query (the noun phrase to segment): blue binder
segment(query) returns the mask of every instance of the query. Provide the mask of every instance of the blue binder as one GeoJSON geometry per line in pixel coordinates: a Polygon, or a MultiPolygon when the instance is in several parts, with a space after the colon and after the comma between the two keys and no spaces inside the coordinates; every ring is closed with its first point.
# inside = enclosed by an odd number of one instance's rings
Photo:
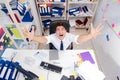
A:
{"type": "Polygon", "coordinates": [[[41,17],[42,16],[51,16],[51,12],[50,7],[45,7],[47,8],[41,7],[39,7],[41,17]]]}
{"type": "Polygon", "coordinates": [[[78,7],[79,8],[75,8],[69,9],[69,15],[71,15],[75,16],[75,14],[79,14],[80,12],[80,8],[78,7]]]}
{"type": "Polygon", "coordinates": [[[45,20],[42,21],[42,22],[44,26],[44,28],[48,28],[50,24],[51,20],[49,19],[45,20]]]}
{"type": "Polygon", "coordinates": [[[61,2],[65,2],[65,0],[61,0],[61,2]]]}
{"type": "Polygon", "coordinates": [[[22,22],[32,22],[34,18],[31,13],[31,9],[29,9],[24,16],[22,20],[22,22]]]}
{"type": "Polygon", "coordinates": [[[16,63],[14,63],[10,61],[8,61],[0,60],[0,80],[16,80],[16,78],[18,74],[18,70],[15,71],[16,67],[15,68],[14,64],[19,65],[16,61],[16,63]],[[15,75],[14,76],[14,74],[15,74],[15,75]]]}

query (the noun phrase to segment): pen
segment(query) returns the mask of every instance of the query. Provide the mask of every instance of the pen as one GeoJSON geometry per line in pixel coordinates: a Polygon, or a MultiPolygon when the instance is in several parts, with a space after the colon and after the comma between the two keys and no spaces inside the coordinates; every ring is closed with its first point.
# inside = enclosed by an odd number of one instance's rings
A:
{"type": "Polygon", "coordinates": [[[39,51],[35,53],[34,56],[39,54],[40,52],[39,51]]]}

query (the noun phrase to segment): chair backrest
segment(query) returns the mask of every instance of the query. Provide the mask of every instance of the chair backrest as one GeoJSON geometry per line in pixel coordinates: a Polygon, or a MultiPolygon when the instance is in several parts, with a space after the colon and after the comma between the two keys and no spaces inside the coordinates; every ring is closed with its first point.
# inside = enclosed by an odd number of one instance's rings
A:
{"type": "Polygon", "coordinates": [[[50,23],[50,27],[49,31],[50,29],[50,34],[55,33],[56,29],[55,31],[56,28],[55,28],[58,24],[59,23],[63,23],[64,27],[65,25],[68,33],[69,32],[70,26],[70,25],[68,20],[53,20],[55,21],[51,21],[50,23]]]}
{"type": "MultiPolygon", "coordinates": [[[[55,21],[51,21],[50,26],[49,32],[50,34],[55,33],[56,29],[55,27],[60,23],[62,23],[65,27],[66,25],[66,29],[68,33],[70,30],[70,25],[68,20],[53,20],[55,21]]],[[[50,43],[49,45],[50,49],[55,49],[54,45],[53,45],[50,43]]],[[[72,42],[68,48],[69,49],[73,49],[73,44],[72,42]]]]}

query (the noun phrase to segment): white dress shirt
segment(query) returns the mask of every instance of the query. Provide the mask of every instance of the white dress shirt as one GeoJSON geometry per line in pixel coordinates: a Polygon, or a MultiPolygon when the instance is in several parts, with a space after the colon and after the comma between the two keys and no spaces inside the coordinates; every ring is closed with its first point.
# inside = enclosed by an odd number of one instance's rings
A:
{"type": "MultiPolygon", "coordinates": [[[[75,42],[77,44],[79,43],[77,41],[78,35],[74,35],[70,33],[66,33],[65,37],[62,41],[63,41],[64,50],[66,50],[71,43],[71,42],[75,42]]],[[[50,43],[52,43],[57,50],[60,50],[60,46],[61,40],[57,37],[56,33],[46,36],[47,40],[47,44],[50,43]]]]}

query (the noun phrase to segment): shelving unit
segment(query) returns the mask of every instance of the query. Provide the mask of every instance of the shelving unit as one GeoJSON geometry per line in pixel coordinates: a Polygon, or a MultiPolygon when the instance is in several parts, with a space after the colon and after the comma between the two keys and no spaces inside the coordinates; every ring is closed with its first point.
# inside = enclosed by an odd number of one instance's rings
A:
{"type": "MultiPolygon", "coordinates": [[[[64,0],[63,2],[60,0],[36,0],[37,8],[39,16],[40,22],[40,23],[42,27],[43,35],[45,32],[45,30],[49,28],[49,25],[52,20],[59,20],[63,19],[68,20],[73,23],[69,23],[72,25],[70,26],[76,26],[74,27],[78,29],[79,27],[80,29],[83,28],[87,29],[88,31],[91,22],[93,21],[96,10],[98,3],[99,0],[64,0]],[[56,12],[58,13],[53,15],[55,16],[51,15],[56,11],[57,11],[57,8],[54,12],[53,9],[54,7],[61,8],[63,8],[64,9],[62,13],[64,14],[60,15],[58,15],[62,12],[56,12]]],[[[58,11],[61,11],[61,9],[58,9],[58,11]]]]}
{"type": "Polygon", "coordinates": [[[75,27],[78,28],[84,28],[88,30],[91,22],[93,21],[96,10],[98,4],[98,0],[68,0],[68,12],[67,19],[70,20],[74,19],[75,23],[74,21],[75,25],[75,27]]]}
{"type": "Polygon", "coordinates": [[[36,5],[34,1],[35,0],[3,0],[1,3],[1,9],[6,15],[9,19],[10,20],[9,23],[1,23],[4,29],[4,30],[8,35],[15,46],[16,48],[21,49],[37,49],[38,47],[38,43],[36,42],[30,42],[30,43],[26,41],[26,39],[23,34],[23,30],[26,29],[26,26],[29,30],[32,25],[36,26],[36,30],[35,33],[40,34],[42,34],[41,31],[42,33],[41,28],[39,22],[39,20],[37,16],[38,14],[37,15],[36,5]]]}
{"type": "Polygon", "coordinates": [[[41,22],[40,23],[43,31],[43,35],[45,35],[46,28],[47,30],[49,27],[50,22],[53,20],[63,20],[67,19],[66,14],[67,16],[66,9],[67,2],[63,0],[36,0],[37,8],[39,16],[39,18],[41,22]]]}

